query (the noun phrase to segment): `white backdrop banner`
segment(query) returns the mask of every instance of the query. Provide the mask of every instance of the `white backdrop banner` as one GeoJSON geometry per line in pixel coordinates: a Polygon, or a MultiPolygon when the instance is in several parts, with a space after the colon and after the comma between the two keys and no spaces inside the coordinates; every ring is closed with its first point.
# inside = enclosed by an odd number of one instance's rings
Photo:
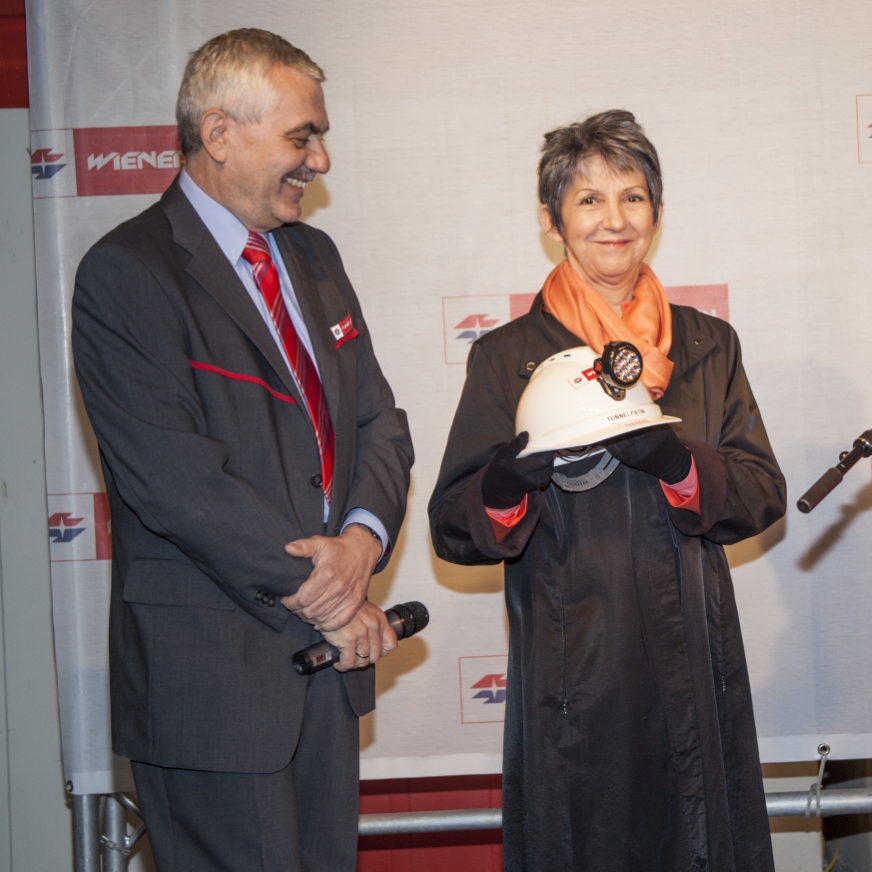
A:
{"type": "Polygon", "coordinates": [[[820,740],[830,741],[834,757],[872,757],[872,480],[865,460],[813,514],[799,515],[793,502],[872,422],[872,382],[866,375],[872,328],[868,309],[872,267],[872,5],[846,0],[811,0],[807,3],[625,0],[620,9],[586,0],[481,0],[288,3],[181,0],[31,0],[28,9],[33,177],[56,639],[66,773],[78,794],[128,787],[126,769],[109,751],[106,643],[111,526],[92,433],[83,414],[69,355],[69,308],[76,266],[89,246],[115,225],[152,204],[181,165],[173,124],[175,95],[187,54],[215,34],[244,25],[272,29],[304,49],[326,69],[332,172],[307,189],[305,219],[332,234],[362,301],[382,366],[409,417],[417,452],[409,514],[389,570],[374,579],[373,598],[383,606],[418,598],[431,609],[431,626],[378,667],[378,708],[361,732],[364,778],[499,772],[507,647],[500,568],[458,568],[439,561],[430,548],[425,509],[464,376],[465,354],[474,338],[524,312],[561,253],[537,228],[535,187],[537,152],[544,131],[607,108],[630,108],[658,148],[665,175],[665,220],[649,260],[672,298],[730,318],[743,342],[745,363],[790,490],[789,515],[766,534],[729,550],[748,650],[762,757],[768,761],[811,759],[820,740]]]}

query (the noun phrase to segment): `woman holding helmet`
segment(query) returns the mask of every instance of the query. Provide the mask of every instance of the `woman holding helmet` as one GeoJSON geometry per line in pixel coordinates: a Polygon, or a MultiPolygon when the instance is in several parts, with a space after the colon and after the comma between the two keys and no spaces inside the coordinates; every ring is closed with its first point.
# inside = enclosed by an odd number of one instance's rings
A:
{"type": "Polygon", "coordinates": [[[504,863],[509,871],[538,870],[769,872],[773,866],[748,677],[731,579],[722,546],[761,532],[785,512],[785,485],[744,372],[737,337],[727,323],[683,306],[670,306],[654,273],[644,263],[662,213],[662,182],[657,154],[630,112],[613,110],[546,134],[539,166],[540,219],[547,234],[565,245],[566,258],[548,277],[528,314],[483,336],[471,347],[465,384],[430,507],[432,538],[439,557],[460,564],[504,563],[510,638],[503,782],[504,863]],[[643,357],[642,381],[664,414],[682,420],[605,436],[608,453],[618,461],[603,469],[596,455],[554,468],[556,450],[537,450],[537,434],[514,431],[520,398],[538,365],[583,344],[600,356],[613,342],[631,342],[643,357]]]}

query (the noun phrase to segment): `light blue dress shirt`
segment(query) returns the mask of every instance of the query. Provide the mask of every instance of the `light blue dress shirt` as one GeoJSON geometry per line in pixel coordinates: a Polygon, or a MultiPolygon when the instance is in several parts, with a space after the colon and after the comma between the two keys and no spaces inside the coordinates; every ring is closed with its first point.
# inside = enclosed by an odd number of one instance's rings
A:
{"type": "MultiPolygon", "coordinates": [[[[289,373],[299,388],[283,344],[267,307],[265,299],[257,287],[251,265],[241,256],[248,240],[249,231],[232,213],[202,190],[182,168],[179,179],[180,187],[236,272],[267,327],[288,368],[289,373]]],[[[289,315],[300,339],[304,345],[317,369],[318,363],[313,351],[310,337],[283,259],[280,254],[272,233],[263,234],[268,241],[272,259],[279,275],[281,291],[289,315]]],[[[359,523],[372,529],[380,537],[383,557],[389,543],[387,532],[381,521],[369,511],[361,508],[353,508],[347,513],[342,525],[342,529],[353,523],[359,523]]],[[[329,508],[325,498],[324,521],[328,518],[329,508]]]]}

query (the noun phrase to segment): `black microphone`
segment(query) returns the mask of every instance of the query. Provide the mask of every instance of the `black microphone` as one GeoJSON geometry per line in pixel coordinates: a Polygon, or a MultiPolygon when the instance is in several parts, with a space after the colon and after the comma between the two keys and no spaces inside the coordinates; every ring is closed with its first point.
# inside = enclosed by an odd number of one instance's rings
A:
{"type": "Polygon", "coordinates": [[[862,458],[872,456],[872,430],[867,430],[854,442],[852,451],[840,453],[840,462],[834,467],[827,470],[824,474],[797,502],[798,509],[804,513],[808,513],[814,508],[843,480],[844,474],[862,458]]]}
{"type": "MultiPolygon", "coordinates": [[[[429,624],[429,614],[426,607],[421,602],[413,601],[403,604],[398,604],[385,611],[385,617],[399,640],[410,637],[424,629],[429,624]]],[[[292,660],[294,669],[301,675],[309,675],[340,661],[340,653],[336,647],[325,640],[295,652],[292,660]]]]}

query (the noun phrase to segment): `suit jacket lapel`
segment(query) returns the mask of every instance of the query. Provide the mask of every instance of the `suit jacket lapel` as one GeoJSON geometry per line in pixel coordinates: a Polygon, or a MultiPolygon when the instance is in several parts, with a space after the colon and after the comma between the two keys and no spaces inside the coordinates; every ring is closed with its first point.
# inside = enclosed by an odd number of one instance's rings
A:
{"type": "Polygon", "coordinates": [[[285,387],[303,408],[301,395],[271,334],[234,269],[175,181],[164,195],[163,207],[173,231],[173,241],[192,254],[186,270],[221,306],[255,345],[270,364],[285,387]]]}
{"type": "Polygon", "coordinates": [[[351,477],[348,467],[353,451],[354,426],[345,420],[344,413],[350,408],[347,403],[343,403],[342,384],[334,339],[332,335],[317,282],[308,262],[282,231],[275,235],[308,331],[334,431],[334,486],[330,522],[338,521],[335,511],[344,506],[348,483],[351,477]]]}
{"type": "Polygon", "coordinates": [[[337,421],[340,407],[340,380],[334,345],[334,341],[318,291],[317,284],[307,262],[299,254],[282,233],[277,233],[277,238],[290,279],[306,325],[332,421],[337,421]]]}
{"type": "MultiPolygon", "coordinates": [[[[296,399],[308,422],[312,426],[301,394],[269,330],[235,271],[180,188],[177,179],[162,197],[162,205],[173,230],[173,240],[193,256],[185,269],[219,304],[260,351],[290,394],[296,399]]],[[[335,442],[334,487],[329,524],[336,524],[347,495],[355,429],[344,420],[340,376],[332,335],[319,295],[316,281],[307,262],[288,241],[284,233],[275,234],[308,330],[333,425],[335,442]]]]}

